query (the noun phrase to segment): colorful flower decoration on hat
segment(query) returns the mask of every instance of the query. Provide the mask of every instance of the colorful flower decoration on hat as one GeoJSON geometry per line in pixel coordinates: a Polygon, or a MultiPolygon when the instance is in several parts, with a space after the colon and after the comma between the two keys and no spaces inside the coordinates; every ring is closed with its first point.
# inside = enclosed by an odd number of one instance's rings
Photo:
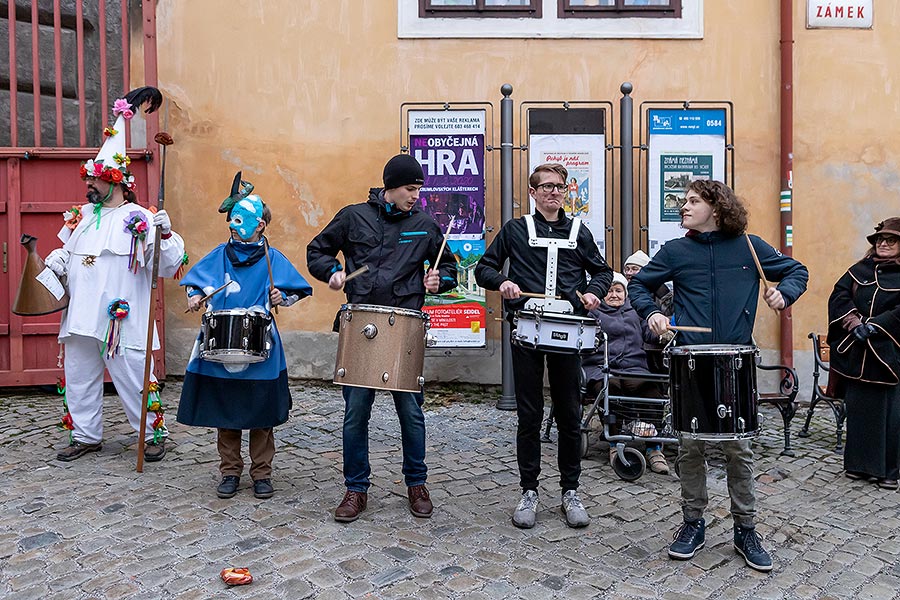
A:
{"type": "Polygon", "coordinates": [[[111,126],[106,126],[103,131],[103,134],[105,138],[111,137],[117,135],[119,132],[111,126]]]}
{"type": "Polygon", "coordinates": [[[149,412],[155,413],[156,417],[152,423],[152,427],[154,431],[154,443],[158,443],[162,438],[166,436],[168,432],[165,424],[164,413],[161,403],[159,383],[154,381],[149,384],[147,399],[147,408],[149,412]]]}
{"type": "Polygon", "coordinates": [[[131,211],[124,220],[124,231],[131,233],[132,237],[128,267],[133,273],[137,273],[141,262],[138,258],[142,257],[146,250],[146,239],[149,228],[149,224],[143,212],[139,211],[131,211]],[[140,250],[141,254],[137,254],[140,250]]]}
{"type": "Polygon", "coordinates": [[[103,344],[103,352],[107,358],[112,358],[118,353],[120,338],[120,322],[128,316],[130,309],[128,301],[122,298],[117,298],[110,302],[107,312],[110,320],[103,344]]]}
{"type": "Polygon", "coordinates": [[[114,101],[113,109],[113,114],[116,116],[122,115],[125,119],[129,119],[133,118],[134,114],[131,104],[124,98],[119,98],[114,101]]]}

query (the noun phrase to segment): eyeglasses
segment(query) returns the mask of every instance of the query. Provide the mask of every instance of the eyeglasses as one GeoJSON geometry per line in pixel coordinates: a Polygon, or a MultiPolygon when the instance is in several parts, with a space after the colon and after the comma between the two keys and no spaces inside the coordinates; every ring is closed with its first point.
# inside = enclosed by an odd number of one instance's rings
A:
{"type": "Polygon", "coordinates": [[[895,236],[881,235],[875,239],[875,245],[882,244],[889,246],[893,246],[900,242],[900,238],[895,236]]]}
{"type": "Polygon", "coordinates": [[[555,190],[561,193],[565,192],[569,187],[565,184],[544,183],[538,185],[537,188],[547,193],[551,193],[555,190]]]}

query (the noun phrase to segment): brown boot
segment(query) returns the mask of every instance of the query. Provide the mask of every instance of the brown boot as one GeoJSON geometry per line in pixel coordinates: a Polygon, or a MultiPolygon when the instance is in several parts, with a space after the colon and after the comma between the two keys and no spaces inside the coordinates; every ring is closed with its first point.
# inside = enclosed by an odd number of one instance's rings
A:
{"type": "Polygon", "coordinates": [[[433,511],[433,505],[430,499],[429,493],[425,485],[408,487],[408,495],[410,510],[413,515],[420,518],[430,518],[433,511]]]}
{"type": "Polygon", "coordinates": [[[367,501],[367,495],[366,493],[347,490],[341,502],[335,511],[334,516],[335,521],[342,522],[353,522],[358,518],[360,513],[366,509],[367,501]]]}

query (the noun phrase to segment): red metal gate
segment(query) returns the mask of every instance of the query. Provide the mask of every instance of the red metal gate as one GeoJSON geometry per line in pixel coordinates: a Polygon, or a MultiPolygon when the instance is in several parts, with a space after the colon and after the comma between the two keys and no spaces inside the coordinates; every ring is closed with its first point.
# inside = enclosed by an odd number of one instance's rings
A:
{"type": "MultiPolygon", "coordinates": [[[[8,44],[0,48],[0,63],[9,62],[9,78],[0,77],[0,114],[8,114],[9,129],[0,130],[0,242],[3,254],[0,276],[0,386],[52,384],[63,374],[57,365],[59,313],[37,317],[21,317],[11,313],[26,254],[19,241],[23,232],[36,236],[41,257],[60,245],[56,235],[62,225],[62,213],[72,206],[84,204],[84,187],[77,174],[80,163],[95,156],[102,141],[102,128],[111,118],[112,100],[138,85],[157,85],[155,0],[78,0],[61,8],[60,1],[5,0],[5,15],[0,15],[0,37],[6,36],[8,44]],[[142,55],[143,80],[131,81],[132,54],[142,55]]],[[[140,119],[134,119],[127,135],[131,169],[137,181],[139,202],[146,206],[158,196],[159,164],[153,160],[156,154],[148,143],[158,131],[157,112],[148,116],[144,127],[134,126],[140,119]]],[[[157,316],[160,338],[164,344],[162,292],[158,295],[157,316]]],[[[156,371],[159,378],[165,374],[164,349],[156,355],[156,371]]]]}

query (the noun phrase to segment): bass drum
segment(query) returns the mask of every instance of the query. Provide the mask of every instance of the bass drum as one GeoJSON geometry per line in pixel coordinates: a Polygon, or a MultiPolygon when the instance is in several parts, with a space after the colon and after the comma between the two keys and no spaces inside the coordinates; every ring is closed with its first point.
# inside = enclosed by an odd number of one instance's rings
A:
{"type": "Polygon", "coordinates": [[[759,429],[756,365],[759,352],[755,346],[735,345],[689,345],[666,349],[666,355],[669,371],[673,426],[681,435],[694,439],[712,441],[735,440],[755,437],[759,429]]]}
{"type": "Polygon", "coordinates": [[[339,340],[333,382],[337,384],[392,391],[421,392],[424,384],[424,357],[429,317],[423,311],[364,304],[347,304],[342,307],[339,318],[339,340]]]}

